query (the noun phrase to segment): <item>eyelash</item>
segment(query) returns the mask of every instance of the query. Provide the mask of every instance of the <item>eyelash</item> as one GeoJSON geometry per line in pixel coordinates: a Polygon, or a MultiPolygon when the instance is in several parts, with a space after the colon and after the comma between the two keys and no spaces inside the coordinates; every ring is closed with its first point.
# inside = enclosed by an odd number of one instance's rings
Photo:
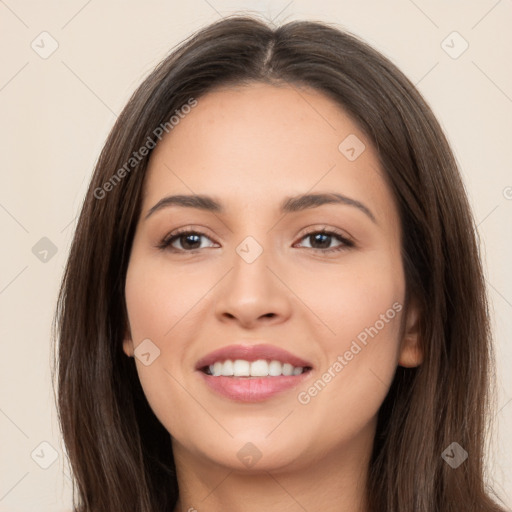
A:
{"type": "MultiPolygon", "coordinates": [[[[347,250],[355,246],[354,243],[339,232],[333,229],[331,230],[322,229],[320,230],[313,230],[301,236],[300,240],[317,234],[321,234],[333,237],[343,243],[340,246],[328,249],[308,248],[313,251],[323,253],[332,253],[347,250]]],[[[188,228],[182,228],[166,236],[157,246],[158,249],[163,250],[169,250],[175,253],[195,253],[202,249],[191,249],[193,250],[178,249],[170,247],[173,242],[181,236],[186,234],[202,236],[209,238],[206,234],[199,231],[192,230],[188,228]]]]}

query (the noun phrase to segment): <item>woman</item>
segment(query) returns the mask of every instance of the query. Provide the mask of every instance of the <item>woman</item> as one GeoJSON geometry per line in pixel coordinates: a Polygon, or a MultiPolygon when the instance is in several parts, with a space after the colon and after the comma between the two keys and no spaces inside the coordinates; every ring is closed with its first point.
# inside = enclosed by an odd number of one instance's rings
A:
{"type": "Polygon", "coordinates": [[[138,88],[119,117],[99,158],[81,213],[62,284],[56,319],[58,334],[58,410],[64,438],[77,486],[76,510],[83,512],[220,510],[425,511],[504,511],[487,496],[482,464],[492,362],[487,305],[472,216],[456,164],[437,120],[409,80],[388,60],[355,37],[324,24],[300,21],[274,29],[250,17],[231,17],[203,29],[175,49],[138,88]]]}

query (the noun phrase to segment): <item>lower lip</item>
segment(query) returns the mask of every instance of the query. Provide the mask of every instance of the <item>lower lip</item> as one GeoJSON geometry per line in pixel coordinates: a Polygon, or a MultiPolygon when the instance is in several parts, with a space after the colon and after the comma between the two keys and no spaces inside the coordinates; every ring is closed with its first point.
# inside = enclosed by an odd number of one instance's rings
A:
{"type": "Polygon", "coordinates": [[[206,383],[212,390],[230,399],[243,402],[256,402],[265,400],[285,391],[295,388],[302,383],[305,379],[309,377],[311,369],[301,374],[293,376],[285,376],[263,377],[252,378],[244,377],[226,377],[222,376],[214,377],[199,370],[199,372],[206,383]]]}

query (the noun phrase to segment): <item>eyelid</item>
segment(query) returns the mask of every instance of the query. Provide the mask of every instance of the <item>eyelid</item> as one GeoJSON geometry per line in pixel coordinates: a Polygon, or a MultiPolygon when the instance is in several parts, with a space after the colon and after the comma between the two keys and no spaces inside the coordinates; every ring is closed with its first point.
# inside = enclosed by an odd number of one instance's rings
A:
{"type": "Polygon", "coordinates": [[[302,229],[297,236],[300,238],[302,238],[307,235],[324,232],[327,234],[335,234],[355,244],[355,239],[349,234],[344,230],[323,224],[314,224],[302,229]]]}

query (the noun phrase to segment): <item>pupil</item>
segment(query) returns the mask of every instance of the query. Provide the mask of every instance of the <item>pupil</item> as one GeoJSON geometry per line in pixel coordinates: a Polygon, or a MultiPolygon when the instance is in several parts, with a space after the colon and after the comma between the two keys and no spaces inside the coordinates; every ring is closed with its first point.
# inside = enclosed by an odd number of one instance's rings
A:
{"type": "MultiPolygon", "coordinates": [[[[188,235],[183,235],[181,238],[181,242],[184,248],[185,247],[189,247],[190,249],[190,245],[198,244],[198,242],[200,246],[199,235],[195,234],[186,234],[188,235]],[[190,239],[195,237],[195,241],[190,244],[188,242],[189,238],[190,239]],[[182,242],[186,241],[185,242],[185,243],[182,242]]],[[[194,248],[198,248],[196,247],[191,247],[194,248]]]]}
{"type": "Polygon", "coordinates": [[[312,235],[315,240],[315,242],[319,242],[318,238],[320,237],[324,237],[324,242],[320,241],[320,246],[321,244],[322,246],[322,248],[328,247],[329,245],[329,243],[330,235],[326,235],[321,233],[319,233],[315,235],[312,235]],[[327,239],[327,243],[325,243],[326,241],[327,239]]]}

